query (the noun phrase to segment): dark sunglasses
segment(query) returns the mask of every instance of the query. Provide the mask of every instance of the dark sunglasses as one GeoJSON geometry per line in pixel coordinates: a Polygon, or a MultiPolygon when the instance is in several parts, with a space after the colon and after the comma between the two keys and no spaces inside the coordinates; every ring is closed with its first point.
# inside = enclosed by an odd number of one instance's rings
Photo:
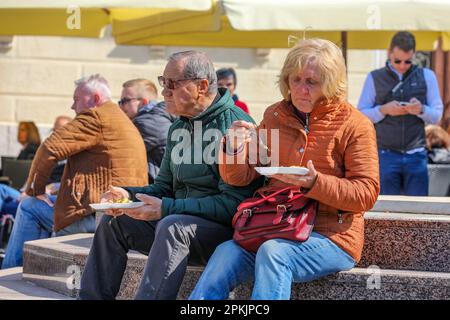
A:
{"type": "Polygon", "coordinates": [[[405,60],[395,59],[394,62],[395,64],[399,64],[403,62],[408,65],[412,64],[412,60],[405,60]]]}
{"type": "Polygon", "coordinates": [[[158,81],[161,87],[166,88],[172,90],[176,89],[176,84],[180,83],[179,82],[191,80],[199,80],[203,78],[194,78],[176,79],[177,80],[173,79],[166,78],[163,76],[158,76],[158,81]]]}
{"type": "Polygon", "coordinates": [[[131,98],[125,97],[118,101],[118,105],[122,107],[124,105],[128,103],[133,100],[140,100],[143,98],[131,98]]]}

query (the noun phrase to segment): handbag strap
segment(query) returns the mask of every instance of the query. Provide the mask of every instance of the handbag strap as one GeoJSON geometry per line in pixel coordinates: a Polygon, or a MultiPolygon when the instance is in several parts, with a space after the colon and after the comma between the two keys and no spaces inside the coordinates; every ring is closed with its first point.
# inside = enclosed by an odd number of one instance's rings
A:
{"type": "Polygon", "coordinates": [[[240,211],[244,209],[248,209],[248,207],[258,206],[259,205],[263,203],[269,199],[285,192],[289,190],[294,190],[299,191],[299,188],[290,186],[291,187],[286,187],[282,189],[276,191],[266,196],[260,192],[256,192],[261,196],[261,199],[243,206],[239,206],[238,209],[240,211]]]}

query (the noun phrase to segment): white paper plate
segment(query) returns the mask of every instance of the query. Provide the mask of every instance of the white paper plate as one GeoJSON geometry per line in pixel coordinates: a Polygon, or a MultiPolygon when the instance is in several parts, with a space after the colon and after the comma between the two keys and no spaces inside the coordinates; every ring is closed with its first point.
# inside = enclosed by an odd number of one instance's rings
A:
{"type": "Polygon", "coordinates": [[[304,167],[255,167],[255,170],[262,175],[268,176],[278,174],[288,174],[301,175],[305,175],[309,173],[309,169],[308,169],[304,167]]]}
{"type": "Polygon", "coordinates": [[[119,209],[125,209],[136,208],[144,205],[144,202],[133,202],[129,203],[102,203],[90,204],[91,207],[95,210],[102,211],[100,210],[119,209]]]}

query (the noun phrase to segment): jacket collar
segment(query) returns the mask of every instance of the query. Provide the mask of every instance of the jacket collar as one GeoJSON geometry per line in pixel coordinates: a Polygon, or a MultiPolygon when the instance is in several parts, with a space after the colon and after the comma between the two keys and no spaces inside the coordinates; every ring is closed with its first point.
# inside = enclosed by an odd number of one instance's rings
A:
{"type": "Polygon", "coordinates": [[[137,115],[138,115],[149,112],[155,107],[159,104],[158,103],[156,100],[153,100],[148,103],[148,104],[144,106],[140,109],[139,110],[137,115]]]}
{"type": "MultiPolygon", "coordinates": [[[[296,113],[294,109],[295,108],[290,101],[282,100],[279,104],[278,108],[276,108],[275,113],[279,116],[281,121],[286,125],[291,127],[298,128],[298,125],[301,120],[299,116],[296,113]]],[[[324,99],[318,102],[317,102],[309,116],[311,118],[321,119],[326,115],[334,112],[340,107],[341,103],[336,100],[328,100],[324,99]]]]}
{"type": "Polygon", "coordinates": [[[414,70],[418,68],[418,66],[413,64],[408,70],[408,71],[403,74],[403,75],[397,72],[393,66],[391,64],[389,60],[387,60],[386,63],[385,68],[388,73],[396,79],[400,81],[407,78],[407,76],[413,72],[414,70]]]}
{"type": "Polygon", "coordinates": [[[215,99],[211,106],[197,116],[190,118],[184,117],[180,117],[180,119],[187,122],[200,121],[207,123],[213,120],[214,118],[225,110],[234,107],[234,102],[228,90],[223,88],[218,88],[218,93],[221,97],[215,99]]]}

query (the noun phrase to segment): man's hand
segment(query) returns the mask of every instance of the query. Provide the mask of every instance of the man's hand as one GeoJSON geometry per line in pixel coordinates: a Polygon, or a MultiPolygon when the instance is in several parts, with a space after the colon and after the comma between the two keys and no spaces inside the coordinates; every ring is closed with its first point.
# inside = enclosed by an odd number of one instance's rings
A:
{"type": "Polygon", "coordinates": [[[21,192],[19,198],[17,199],[19,202],[25,199],[26,198],[30,197],[29,196],[27,193],[23,192],[21,192]]]}
{"type": "Polygon", "coordinates": [[[116,201],[125,199],[129,199],[129,193],[124,189],[119,187],[109,186],[109,190],[101,195],[100,199],[100,203],[102,203],[116,201]]]}
{"type": "MultiPolygon", "coordinates": [[[[129,193],[124,189],[119,187],[109,186],[109,190],[100,196],[100,203],[106,203],[124,199],[129,199],[129,193]]],[[[105,214],[113,216],[118,216],[124,214],[120,211],[122,210],[114,209],[110,209],[112,210],[107,210],[106,209],[105,214]]]]}
{"type": "Polygon", "coordinates": [[[156,197],[151,196],[143,194],[136,194],[136,198],[140,200],[146,204],[138,208],[128,209],[120,209],[122,212],[122,214],[125,214],[135,219],[139,220],[148,221],[152,221],[161,219],[161,210],[162,200],[156,197]]]}
{"type": "Polygon", "coordinates": [[[397,116],[408,114],[408,111],[402,106],[401,106],[399,102],[394,100],[381,106],[380,108],[380,112],[384,114],[384,115],[397,116]]]}
{"type": "Polygon", "coordinates": [[[54,207],[54,205],[47,194],[43,194],[41,195],[37,195],[36,198],[40,200],[45,202],[45,203],[51,207],[54,207]]]}
{"type": "Polygon", "coordinates": [[[422,104],[418,99],[414,98],[413,98],[409,101],[410,103],[410,104],[406,106],[404,106],[404,109],[410,114],[415,115],[419,115],[422,111],[422,104]]]}
{"type": "Polygon", "coordinates": [[[310,159],[307,164],[307,168],[309,169],[309,173],[306,175],[281,174],[277,174],[272,176],[271,177],[281,181],[287,184],[292,185],[298,186],[301,188],[311,189],[313,186],[317,178],[317,172],[314,167],[313,163],[310,159]]]}

